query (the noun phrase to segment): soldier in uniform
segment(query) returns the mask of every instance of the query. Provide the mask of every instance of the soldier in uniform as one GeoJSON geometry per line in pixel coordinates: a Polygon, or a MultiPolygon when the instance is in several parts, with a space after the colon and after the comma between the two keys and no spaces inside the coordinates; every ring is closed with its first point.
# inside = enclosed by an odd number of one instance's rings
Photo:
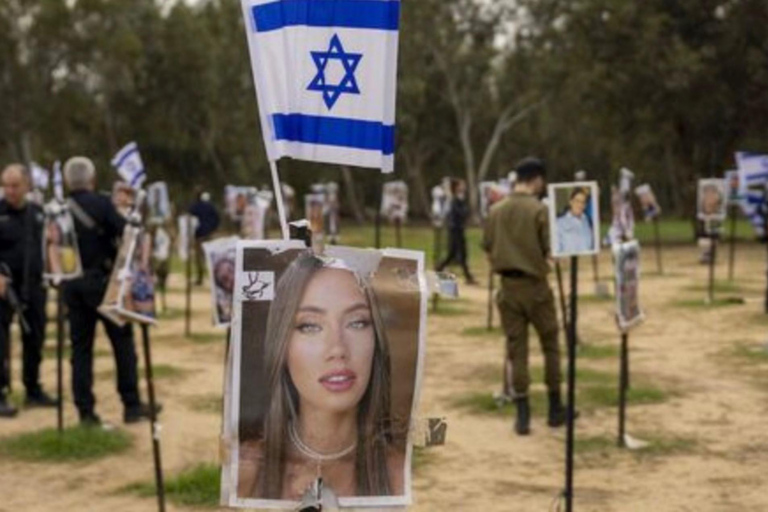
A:
{"type": "Polygon", "coordinates": [[[45,393],[40,384],[40,367],[45,336],[46,315],[45,311],[46,293],[42,280],[43,268],[42,239],[44,217],[41,208],[27,200],[27,195],[30,190],[30,178],[26,167],[14,163],[2,171],[4,199],[0,200],[0,417],[14,417],[18,411],[7,402],[6,393],[11,378],[6,363],[10,348],[10,327],[15,314],[22,314],[23,380],[26,391],[25,406],[56,406],[57,402],[45,393]]]}
{"type": "Polygon", "coordinates": [[[547,208],[539,200],[546,187],[546,170],[542,160],[527,158],[517,165],[517,180],[512,195],[492,207],[485,228],[483,244],[493,270],[501,276],[501,286],[496,299],[507,341],[507,356],[512,365],[512,381],[517,412],[515,431],[520,435],[530,434],[530,410],[528,394],[530,383],[528,352],[528,330],[531,323],[537,331],[545,360],[545,382],[548,389],[549,403],[548,424],[552,427],[563,426],[567,417],[561,398],[560,354],[558,342],[558,325],[553,294],[547,279],[550,269],[550,237],[547,208]]]}
{"type": "Polygon", "coordinates": [[[93,351],[96,322],[101,320],[111,343],[116,363],[118,391],[124,406],[124,423],[137,422],[149,416],[149,407],[140,401],[137,372],[137,359],[131,323],[120,327],[104,317],[97,310],[103,299],[117,253],[117,242],[121,236],[127,221],[117,210],[108,196],[95,193],[95,169],[91,160],[84,157],[73,157],[65,164],[64,171],[65,182],[70,191],[68,204],[74,220],[83,270],[83,276],[65,283],[64,298],[68,311],[72,349],[72,388],[81,423],[85,425],[99,425],[101,421],[95,410],[96,401],[93,392],[93,351]]]}

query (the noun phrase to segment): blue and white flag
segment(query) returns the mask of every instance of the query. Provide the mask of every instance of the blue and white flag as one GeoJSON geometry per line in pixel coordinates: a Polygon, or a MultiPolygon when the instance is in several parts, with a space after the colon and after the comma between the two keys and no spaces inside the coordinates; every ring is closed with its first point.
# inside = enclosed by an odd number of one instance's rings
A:
{"type": "Polygon", "coordinates": [[[60,161],[55,161],[53,168],[53,181],[54,197],[60,202],[64,202],[64,193],[63,178],[60,161]]]}
{"type": "Polygon", "coordinates": [[[757,154],[745,152],[738,152],[736,155],[736,160],[741,179],[747,187],[758,185],[765,185],[768,181],[768,155],[757,154]]]}
{"type": "Polygon", "coordinates": [[[139,189],[146,178],[146,174],[143,162],[136,142],[131,142],[121,149],[114,157],[111,162],[116,169],[121,178],[127,182],[133,189],[139,189]]]}
{"type": "Polygon", "coordinates": [[[32,181],[34,188],[44,191],[49,188],[50,179],[50,175],[48,170],[42,167],[33,161],[30,166],[31,170],[31,175],[32,181]]]}
{"type": "Polygon", "coordinates": [[[400,0],[241,0],[268,159],[274,162],[282,157],[382,169],[390,173],[394,166],[396,81],[399,34],[400,0]]]}

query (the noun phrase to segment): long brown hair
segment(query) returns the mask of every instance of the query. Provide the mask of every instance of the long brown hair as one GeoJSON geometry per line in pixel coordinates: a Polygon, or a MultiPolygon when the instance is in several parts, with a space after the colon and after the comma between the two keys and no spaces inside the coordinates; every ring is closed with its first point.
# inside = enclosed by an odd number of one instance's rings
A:
{"type": "MultiPolygon", "coordinates": [[[[274,301],[269,311],[265,341],[265,354],[264,361],[270,400],[264,422],[264,461],[259,479],[260,496],[269,499],[281,499],[287,449],[289,424],[298,418],[299,394],[290,377],[287,366],[288,344],[302,296],[312,277],[326,265],[309,251],[300,255],[287,269],[277,284],[274,301]]],[[[375,344],[371,374],[368,387],[358,406],[357,421],[357,448],[355,458],[355,473],[357,494],[361,496],[376,496],[392,494],[387,464],[387,449],[393,439],[390,429],[390,358],[383,321],[373,288],[365,283],[363,287],[371,311],[375,335],[375,344]]]]}

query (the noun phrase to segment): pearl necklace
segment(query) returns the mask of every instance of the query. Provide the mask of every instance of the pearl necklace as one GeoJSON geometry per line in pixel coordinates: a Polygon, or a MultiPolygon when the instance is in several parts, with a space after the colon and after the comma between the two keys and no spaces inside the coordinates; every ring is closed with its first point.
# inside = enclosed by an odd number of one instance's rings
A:
{"type": "Polygon", "coordinates": [[[291,440],[294,445],[303,455],[316,461],[319,463],[334,461],[342,458],[352,453],[356,449],[357,445],[356,441],[350,446],[338,452],[330,454],[323,454],[316,451],[309,447],[300,438],[293,422],[289,424],[289,435],[291,440]]]}

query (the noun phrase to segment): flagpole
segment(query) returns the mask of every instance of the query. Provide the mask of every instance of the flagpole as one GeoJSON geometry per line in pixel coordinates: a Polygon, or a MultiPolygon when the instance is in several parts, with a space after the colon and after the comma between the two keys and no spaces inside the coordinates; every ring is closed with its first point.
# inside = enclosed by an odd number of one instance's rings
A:
{"type": "Polygon", "coordinates": [[[277,206],[278,213],[283,239],[288,241],[290,238],[290,234],[284,206],[281,182],[280,182],[277,163],[274,159],[269,162],[277,206]]]}

